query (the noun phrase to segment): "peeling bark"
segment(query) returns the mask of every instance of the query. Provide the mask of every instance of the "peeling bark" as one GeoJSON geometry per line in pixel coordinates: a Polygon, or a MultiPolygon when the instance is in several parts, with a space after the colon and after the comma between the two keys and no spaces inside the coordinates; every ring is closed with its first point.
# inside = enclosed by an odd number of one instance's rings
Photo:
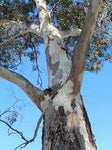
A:
{"type": "Polygon", "coordinates": [[[71,63],[69,59],[68,59],[65,51],[61,48],[62,46],[62,40],[58,31],[54,28],[54,30],[46,37],[45,38],[45,44],[46,52],[47,62],[49,77],[49,87],[51,87],[55,85],[63,85],[63,84],[67,79],[69,75],[71,67],[71,63]]]}
{"type": "Polygon", "coordinates": [[[60,97],[60,93],[59,92],[51,101],[50,99],[49,104],[44,113],[44,124],[42,142],[43,140],[42,147],[43,145],[42,150],[95,150],[97,149],[95,144],[93,135],[91,130],[91,126],[87,116],[86,110],[84,109],[84,105],[82,99],[79,94],[76,96],[70,96],[70,98],[66,95],[70,94],[71,95],[69,89],[67,92],[64,87],[62,93],[61,91],[62,96],[60,97]],[[69,104],[69,106],[67,105],[65,105],[65,98],[69,98],[67,100],[69,104]],[[59,102],[57,107],[57,105],[56,102],[53,102],[57,100],[59,102]],[[62,99],[62,100],[57,99],[59,98],[62,99]],[[58,96],[58,95],[59,94],[59,97],[58,96]],[[71,105],[71,109],[70,107],[71,105]]]}
{"type": "Polygon", "coordinates": [[[49,83],[49,87],[51,87],[57,85],[63,85],[64,83],[67,79],[69,75],[71,68],[71,63],[67,56],[65,51],[62,49],[63,45],[61,33],[58,29],[53,26],[50,19],[50,14],[47,8],[47,6],[44,0],[35,0],[37,7],[39,11],[40,27],[40,29],[41,33],[40,33],[44,40],[45,49],[46,53],[47,65],[48,69],[49,83]]]}
{"type": "MultiPolygon", "coordinates": [[[[91,126],[80,94],[80,90],[83,74],[85,63],[86,55],[88,47],[91,37],[93,33],[95,23],[99,8],[100,8],[102,0],[94,0],[90,7],[84,26],[82,30],[81,35],[73,55],[73,60],[72,65],[63,48],[63,38],[70,35],[75,34],[79,35],[80,33],[79,29],[75,30],[73,34],[70,30],[67,34],[67,32],[61,32],[56,28],[52,24],[50,18],[51,18],[45,0],[35,0],[36,5],[39,13],[40,24],[39,29],[39,34],[44,40],[46,55],[48,71],[49,81],[49,86],[50,88],[44,91],[40,90],[34,86],[26,79],[22,76],[16,73],[6,69],[0,66],[0,77],[1,77],[16,84],[18,86],[25,92],[36,105],[40,109],[43,111],[44,115],[43,129],[42,144],[42,150],[95,150],[97,149],[95,144],[94,137],[91,130],[91,126]]],[[[38,31],[38,26],[32,24],[30,27],[30,31],[37,33],[38,31]]],[[[22,21],[20,25],[22,26],[22,21]]]]}

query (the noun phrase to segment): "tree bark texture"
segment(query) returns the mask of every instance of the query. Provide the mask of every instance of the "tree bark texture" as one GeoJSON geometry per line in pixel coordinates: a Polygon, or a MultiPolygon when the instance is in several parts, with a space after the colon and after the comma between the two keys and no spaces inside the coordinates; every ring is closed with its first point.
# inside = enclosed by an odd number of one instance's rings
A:
{"type": "MultiPolygon", "coordinates": [[[[36,25],[32,24],[28,30],[29,31],[35,33],[43,38],[45,47],[46,57],[48,70],[48,74],[49,90],[42,91],[34,86],[26,79],[22,76],[17,73],[15,73],[0,66],[0,77],[4,78],[14,83],[22,89],[30,98],[43,113],[44,114],[43,121],[42,149],[43,150],[95,150],[97,149],[94,141],[94,137],[91,130],[91,126],[84,106],[83,101],[80,94],[80,90],[82,78],[84,70],[86,55],[88,47],[94,28],[97,17],[98,11],[101,5],[102,0],[93,0],[90,6],[89,10],[84,26],[82,30],[78,29],[73,30],[72,34],[80,36],[78,43],[74,51],[72,63],[68,58],[65,50],[63,46],[63,38],[71,36],[71,30],[64,32],[60,31],[52,25],[49,10],[48,12],[47,6],[45,0],[35,0],[39,15],[40,23],[39,27],[36,25]]],[[[25,24],[25,28],[27,27],[25,24]]]]}
{"type": "Polygon", "coordinates": [[[47,21],[46,26],[47,30],[44,29],[45,33],[43,32],[44,37],[44,41],[46,52],[46,56],[48,69],[49,81],[49,87],[57,86],[57,93],[51,97],[47,96],[46,101],[41,103],[41,107],[43,108],[44,114],[43,132],[42,141],[42,150],[95,150],[97,149],[94,141],[94,137],[91,130],[91,126],[80,94],[80,90],[82,78],[84,70],[86,56],[89,42],[90,42],[93,32],[98,12],[102,2],[102,0],[95,0],[91,3],[88,14],[77,45],[74,54],[72,63],[71,65],[62,46],[62,42],[63,38],[61,33],[47,21]]]}
{"type": "Polygon", "coordinates": [[[62,92],[61,94],[59,93],[49,102],[49,105],[45,111],[43,126],[42,146],[42,150],[95,150],[97,149],[95,145],[94,137],[91,130],[91,126],[89,120],[81,97],[80,94],[77,94],[77,96],[73,96],[65,100],[64,98],[66,98],[70,96],[65,96],[63,95],[70,94],[71,96],[71,93],[64,93],[62,92]],[[60,101],[57,105],[57,103],[58,99],[60,101]],[[60,95],[62,94],[63,94],[62,96],[60,95]],[[59,105],[60,102],[60,106],[59,105]]]}

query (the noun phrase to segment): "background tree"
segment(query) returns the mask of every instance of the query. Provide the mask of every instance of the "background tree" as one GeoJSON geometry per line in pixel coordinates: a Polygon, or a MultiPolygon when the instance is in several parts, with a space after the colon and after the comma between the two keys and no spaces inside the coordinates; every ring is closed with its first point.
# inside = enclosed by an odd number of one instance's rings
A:
{"type": "MultiPolygon", "coordinates": [[[[1,1],[0,6],[0,14],[1,20],[0,24],[1,30],[0,57],[0,76],[14,83],[20,87],[30,98],[42,112],[44,121],[43,128],[43,149],[75,149],[95,150],[96,148],[90,124],[80,93],[81,82],[84,70],[97,71],[102,67],[105,60],[111,60],[112,54],[110,50],[111,46],[111,8],[112,2],[99,0],[95,1],[73,1],[69,0],[51,1],[38,0],[32,1],[24,1],[20,0],[10,1],[1,1]],[[44,44],[45,48],[48,71],[49,84],[48,89],[42,90],[34,86],[25,78],[16,72],[16,67],[24,61],[23,56],[31,58],[29,59],[34,62],[33,70],[38,70],[38,86],[42,87],[42,83],[37,57],[39,53],[38,48],[39,44],[44,44]]],[[[31,142],[22,137],[26,142],[20,146],[24,146],[31,142]]]]}

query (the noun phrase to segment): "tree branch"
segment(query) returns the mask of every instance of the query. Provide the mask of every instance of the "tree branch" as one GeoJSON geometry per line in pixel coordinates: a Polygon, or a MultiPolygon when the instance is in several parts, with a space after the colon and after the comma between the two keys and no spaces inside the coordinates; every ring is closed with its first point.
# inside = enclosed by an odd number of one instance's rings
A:
{"type": "Polygon", "coordinates": [[[0,44],[1,47],[2,45],[7,43],[7,42],[11,41],[20,36],[22,36],[30,31],[26,30],[24,31],[12,36],[9,38],[5,40],[1,43],[0,44]]]}
{"type": "Polygon", "coordinates": [[[58,3],[59,5],[61,1],[59,0],[60,1],[56,2],[50,11],[50,14],[53,13],[54,9],[58,6],[58,3]]]}
{"type": "Polygon", "coordinates": [[[31,100],[35,103],[37,107],[41,110],[40,104],[44,99],[44,91],[39,90],[38,88],[33,85],[25,78],[21,75],[17,73],[7,69],[1,66],[0,67],[0,77],[1,77],[15,84],[21,88],[27,95],[28,96],[29,96],[31,100]]]}
{"type": "Polygon", "coordinates": [[[42,27],[45,27],[42,25],[48,25],[48,24],[50,21],[51,17],[46,4],[45,0],[35,0],[36,6],[39,12],[40,26],[40,31],[42,27]]]}
{"type": "Polygon", "coordinates": [[[77,28],[76,29],[72,29],[67,31],[60,31],[60,33],[63,39],[71,36],[76,36],[74,37],[80,36],[81,30],[82,29],[77,28]]]}
{"type": "Polygon", "coordinates": [[[32,23],[29,23],[29,24],[24,21],[15,21],[9,20],[5,20],[0,22],[0,26],[2,26],[8,29],[9,27],[12,31],[15,30],[13,31],[17,30],[16,31],[20,29],[23,31],[26,30],[24,31],[28,30],[27,31],[35,34],[39,36],[40,36],[40,25],[32,23]]]}
{"type": "Polygon", "coordinates": [[[70,76],[72,79],[75,85],[74,86],[74,93],[77,94],[79,92],[81,84],[83,73],[85,65],[86,56],[88,48],[88,46],[90,42],[91,38],[93,34],[94,28],[96,21],[99,9],[102,3],[102,0],[93,0],[91,4],[90,5],[86,19],[84,24],[83,27],[80,37],[75,50],[74,53],[73,57],[72,68],[70,76]]]}
{"type": "MultiPolygon", "coordinates": [[[[28,140],[21,144],[17,146],[14,150],[17,150],[18,148],[22,148],[21,149],[28,145],[29,144],[33,142],[34,142],[35,138],[36,138],[39,127],[41,122],[43,118],[43,114],[42,114],[39,119],[37,123],[36,129],[35,130],[34,135],[32,139],[28,140]]],[[[23,139],[23,138],[22,137],[22,139],[23,139]]]]}
{"type": "Polygon", "coordinates": [[[12,130],[16,133],[20,135],[23,140],[27,142],[28,141],[23,135],[23,133],[15,129],[5,121],[1,119],[0,118],[0,122],[4,123],[6,125],[12,130]]]}
{"type": "Polygon", "coordinates": [[[21,17],[16,14],[14,14],[7,10],[5,7],[1,6],[0,7],[0,11],[8,15],[9,16],[18,20],[24,20],[24,17],[21,17]]]}
{"type": "Polygon", "coordinates": [[[42,114],[39,119],[37,123],[35,131],[32,139],[29,140],[24,137],[23,133],[19,131],[16,129],[15,129],[5,121],[1,119],[0,118],[0,122],[4,123],[6,125],[13,131],[15,132],[13,133],[16,133],[20,136],[22,140],[26,141],[25,142],[17,146],[14,150],[17,150],[19,148],[23,148],[29,144],[34,141],[37,135],[38,130],[43,117],[43,114],[42,114]]]}

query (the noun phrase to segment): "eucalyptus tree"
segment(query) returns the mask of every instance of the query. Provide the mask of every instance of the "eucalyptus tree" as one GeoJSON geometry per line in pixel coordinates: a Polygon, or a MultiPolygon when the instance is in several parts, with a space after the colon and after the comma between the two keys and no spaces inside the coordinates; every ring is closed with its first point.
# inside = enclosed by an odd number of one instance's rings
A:
{"type": "MultiPolygon", "coordinates": [[[[21,88],[37,107],[42,112],[42,116],[39,121],[34,137],[31,141],[27,141],[19,131],[15,130],[22,138],[26,142],[19,147],[23,147],[31,142],[35,139],[37,130],[41,120],[43,117],[42,150],[95,150],[97,149],[92,132],[91,127],[82,98],[80,91],[84,71],[97,71],[101,69],[105,61],[112,59],[111,44],[112,37],[111,33],[112,29],[111,27],[112,23],[112,0],[84,0],[80,1],[74,0],[12,0],[1,0],[0,5],[0,77],[1,77],[15,84],[21,88]],[[38,51],[38,46],[44,43],[48,73],[48,88],[43,90],[34,86],[33,84],[20,74],[16,72],[17,67],[24,61],[23,57],[29,57],[30,61],[34,61],[35,65],[34,70],[37,70],[39,75],[38,80],[38,85],[43,86],[39,72],[39,67],[37,61],[39,52],[38,51]]],[[[9,124],[0,120],[5,123],[14,130],[9,124]]]]}

